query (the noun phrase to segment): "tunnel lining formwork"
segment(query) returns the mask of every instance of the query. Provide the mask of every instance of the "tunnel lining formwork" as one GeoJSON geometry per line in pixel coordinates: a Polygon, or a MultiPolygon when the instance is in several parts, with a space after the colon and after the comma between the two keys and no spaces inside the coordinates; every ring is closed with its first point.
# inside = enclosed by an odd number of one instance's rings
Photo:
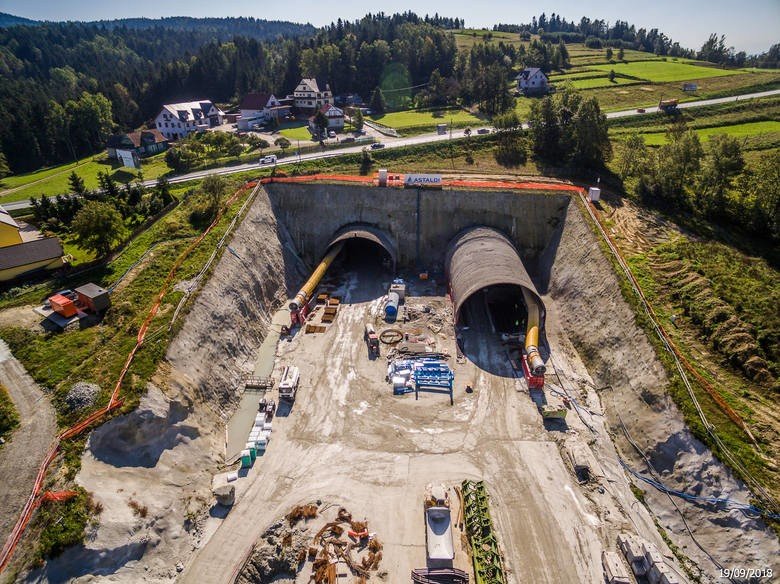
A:
{"type": "Polygon", "coordinates": [[[539,307],[540,330],[544,329],[545,310],[544,305],[513,243],[506,235],[495,229],[483,226],[466,228],[453,238],[448,247],[445,262],[446,269],[456,322],[458,321],[461,308],[472,295],[487,287],[501,285],[513,285],[528,291],[539,307]]]}

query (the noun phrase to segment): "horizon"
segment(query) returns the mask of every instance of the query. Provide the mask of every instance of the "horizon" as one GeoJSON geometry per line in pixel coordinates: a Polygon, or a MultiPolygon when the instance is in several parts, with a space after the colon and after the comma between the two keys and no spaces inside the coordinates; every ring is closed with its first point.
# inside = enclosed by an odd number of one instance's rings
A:
{"type": "MultiPolygon", "coordinates": [[[[411,11],[421,16],[438,14],[447,17],[465,19],[467,28],[490,29],[497,23],[520,24],[529,22],[543,12],[549,16],[554,13],[569,21],[578,22],[583,16],[592,19],[603,19],[611,24],[620,19],[638,28],[657,29],[685,48],[698,50],[711,34],[726,35],[726,45],[749,54],[763,53],[780,41],[776,31],[780,29],[780,3],[773,0],[751,0],[750,5],[751,27],[743,25],[746,10],[725,0],[694,0],[682,6],[671,0],[659,0],[650,6],[625,6],[614,0],[598,0],[586,14],[575,0],[558,0],[541,10],[522,6],[505,6],[501,0],[488,0],[477,7],[463,0],[445,2],[430,0],[413,5],[382,2],[374,3],[370,10],[362,3],[349,0],[338,8],[342,20],[354,21],[370,13],[384,12],[388,14],[411,11]]],[[[172,17],[213,18],[250,17],[272,21],[284,21],[321,27],[329,25],[339,17],[315,2],[305,6],[302,11],[294,13],[279,5],[260,8],[246,0],[233,1],[229,9],[221,11],[212,4],[197,0],[193,2],[171,0],[164,6],[144,0],[140,0],[130,8],[111,6],[94,7],[84,0],[73,0],[55,5],[45,1],[0,0],[0,10],[18,17],[50,22],[73,21],[89,22],[130,18],[146,18],[154,20],[172,17]]]]}

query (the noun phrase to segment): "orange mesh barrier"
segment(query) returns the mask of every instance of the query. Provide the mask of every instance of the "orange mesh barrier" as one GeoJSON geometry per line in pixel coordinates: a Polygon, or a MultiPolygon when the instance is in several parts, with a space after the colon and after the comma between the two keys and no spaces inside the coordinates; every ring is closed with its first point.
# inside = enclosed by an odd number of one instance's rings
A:
{"type": "MultiPolygon", "coordinates": [[[[65,430],[55,439],[39,469],[32,491],[19,517],[0,554],[0,573],[4,570],[9,562],[18,543],[35,510],[40,504],[39,494],[48,468],[56,457],[62,441],[78,435],[104,416],[122,405],[122,401],[119,397],[122,383],[137,352],[142,345],[150,324],[157,313],[164,297],[178,269],[190,253],[212,231],[223,215],[225,210],[243,193],[250,189],[250,184],[246,184],[231,196],[205,231],[182,252],[170,270],[154,302],[137,334],[136,343],[130,352],[119,375],[107,405],[97,410],[73,426],[65,430]]],[[[47,493],[42,497],[48,500],[66,500],[74,495],[51,494],[47,493]]]]}

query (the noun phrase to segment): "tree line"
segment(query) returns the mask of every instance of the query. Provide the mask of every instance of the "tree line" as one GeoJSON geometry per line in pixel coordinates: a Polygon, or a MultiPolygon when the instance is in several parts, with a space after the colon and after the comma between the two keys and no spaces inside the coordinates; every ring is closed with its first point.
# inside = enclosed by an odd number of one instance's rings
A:
{"type": "Polygon", "coordinates": [[[135,226],[160,212],[174,200],[167,180],[161,177],[154,188],[148,189],[139,182],[133,182],[122,185],[118,184],[108,172],[98,173],[99,189],[87,189],[83,179],[73,172],[68,177],[71,196],[39,197],[30,199],[32,212],[37,224],[46,229],[60,234],[73,233],[81,247],[103,255],[107,254],[115,243],[121,240],[129,227],[135,226]]]}
{"type": "Polygon", "coordinates": [[[352,22],[339,21],[315,34],[263,40],[237,34],[228,40],[215,39],[209,29],[119,26],[77,23],[49,23],[0,29],[0,147],[12,172],[26,171],[88,155],[100,149],[110,129],[125,131],[135,128],[156,115],[162,103],[202,97],[221,103],[237,102],[248,91],[263,90],[284,96],[293,89],[304,74],[328,79],[334,92],[360,92],[365,98],[380,85],[389,97],[402,90],[427,83],[436,68],[446,77],[451,76],[457,53],[455,41],[445,29],[463,27],[463,20],[438,17],[420,17],[412,13],[388,15],[380,13],[352,22]]]}
{"type": "Polygon", "coordinates": [[[740,141],[733,136],[723,135],[712,136],[703,146],[697,134],[682,123],[675,123],[668,129],[666,144],[654,149],[647,148],[641,134],[632,134],[617,146],[616,170],[629,189],[645,202],[664,209],[686,213],[709,220],[716,224],[738,228],[775,244],[780,243],[780,154],[777,150],[762,152],[753,164],[746,164],[740,141]]]}

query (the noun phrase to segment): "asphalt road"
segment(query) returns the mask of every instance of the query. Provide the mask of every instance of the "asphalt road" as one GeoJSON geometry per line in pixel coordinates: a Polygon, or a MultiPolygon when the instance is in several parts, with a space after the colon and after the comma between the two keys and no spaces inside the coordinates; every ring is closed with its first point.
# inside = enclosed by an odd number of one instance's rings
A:
{"type": "MultiPolygon", "coordinates": [[[[216,168],[188,173],[170,178],[169,183],[175,184],[200,179],[212,174],[229,175],[272,166],[253,163],[247,163],[226,167],[216,168]]],[[[433,134],[424,134],[407,138],[386,138],[383,142],[386,148],[396,148],[405,146],[464,138],[464,130],[457,130],[443,135],[433,134]]],[[[684,109],[699,107],[770,96],[780,94],[780,89],[771,90],[740,95],[680,103],[678,107],[684,109]]],[[[277,162],[275,166],[285,166],[307,161],[329,158],[351,153],[358,153],[362,151],[363,145],[329,151],[309,153],[299,156],[290,156],[277,162]]],[[[644,108],[643,112],[633,109],[607,113],[606,117],[610,119],[653,114],[660,110],[657,106],[644,108]]],[[[2,205],[8,211],[23,209],[30,206],[29,201],[25,200],[2,205]]],[[[150,187],[156,185],[156,180],[147,180],[143,184],[150,187]]],[[[527,123],[522,126],[527,129],[527,123]]]]}

